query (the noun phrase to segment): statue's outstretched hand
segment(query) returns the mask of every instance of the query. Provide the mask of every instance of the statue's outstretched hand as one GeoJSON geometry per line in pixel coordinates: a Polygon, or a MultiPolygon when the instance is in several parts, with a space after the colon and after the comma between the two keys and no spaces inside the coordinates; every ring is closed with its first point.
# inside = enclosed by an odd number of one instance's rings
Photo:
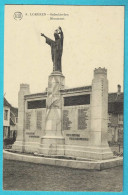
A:
{"type": "Polygon", "coordinates": [[[41,36],[44,36],[43,32],[42,34],[41,32],[41,36]]]}

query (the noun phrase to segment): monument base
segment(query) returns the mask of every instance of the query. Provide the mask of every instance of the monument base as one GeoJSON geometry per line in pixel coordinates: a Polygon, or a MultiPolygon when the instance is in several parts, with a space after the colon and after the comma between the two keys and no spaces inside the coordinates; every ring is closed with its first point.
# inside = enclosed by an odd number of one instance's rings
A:
{"type": "Polygon", "coordinates": [[[24,151],[24,145],[23,141],[15,141],[13,145],[12,144],[12,149],[13,151],[22,152],[24,151]]]}
{"type": "Polygon", "coordinates": [[[78,146],[72,145],[68,146],[70,145],[65,145],[65,156],[67,156],[79,158],[83,158],[91,160],[104,160],[113,158],[113,154],[110,148],[108,147],[98,147],[92,146],[94,147],[90,146],[78,146]]]}
{"type": "Polygon", "coordinates": [[[12,146],[12,151],[16,152],[20,152],[33,153],[38,152],[39,144],[40,143],[34,142],[25,142],[25,143],[21,141],[16,141],[12,146]]]}
{"type": "Polygon", "coordinates": [[[123,164],[123,157],[118,157],[106,160],[88,161],[84,160],[80,160],[64,159],[52,158],[29,155],[25,154],[21,154],[5,151],[3,151],[3,158],[9,160],[21,161],[25,162],[29,162],[33,163],[50,165],[66,167],[78,169],[95,170],[102,170],[118,166],[122,166],[123,164]]]}
{"type": "Polygon", "coordinates": [[[53,137],[47,136],[45,136],[41,138],[41,142],[39,150],[39,153],[44,155],[47,156],[64,156],[64,147],[65,141],[64,137],[61,136],[59,137],[54,136],[56,137],[51,136],[53,137]]]}

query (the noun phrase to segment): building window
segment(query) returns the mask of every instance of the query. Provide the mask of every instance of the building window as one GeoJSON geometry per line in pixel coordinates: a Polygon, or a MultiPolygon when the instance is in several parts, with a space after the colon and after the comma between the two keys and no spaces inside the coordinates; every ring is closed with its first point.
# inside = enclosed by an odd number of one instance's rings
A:
{"type": "Polygon", "coordinates": [[[112,114],[108,113],[108,124],[111,124],[111,115],[112,114]]]}
{"type": "Polygon", "coordinates": [[[16,123],[18,123],[18,117],[16,117],[16,123]]]}
{"type": "Polygon", "coordinates": [[[4,110],[4,120],[8,120],[8,110],[4,110]]]}
{"type": "Polygon", "coordinates": [[[3,132],[4,139],[9,137],[10,136],[10,132],[9,127],[5,126],[4,127],[4,134],[3,132]]]}
{"type": "Polygon", "coordinates": [[[123,114],[118,114],[118,120],[119,122],[123,122],[123,114]]]}

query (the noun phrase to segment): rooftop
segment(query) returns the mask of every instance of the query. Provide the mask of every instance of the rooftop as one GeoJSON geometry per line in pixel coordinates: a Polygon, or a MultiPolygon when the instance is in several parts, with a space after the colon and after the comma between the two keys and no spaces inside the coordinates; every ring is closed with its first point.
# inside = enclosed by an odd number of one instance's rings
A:
{"type": "Polygon", "coordinates": [[[8,106],[9,107],[11,112],[17,117],[18,117],[18,108],[14,107],[7,101],[5,97],[4,98],[4,106],[8,106]]]}
{"type": "Polygon", "coordinates": [[[109,93],[108,96],[108,102],[123,102],[124,97],[124,93],[121,92],[120,94],[116,93],[109,93]]]}

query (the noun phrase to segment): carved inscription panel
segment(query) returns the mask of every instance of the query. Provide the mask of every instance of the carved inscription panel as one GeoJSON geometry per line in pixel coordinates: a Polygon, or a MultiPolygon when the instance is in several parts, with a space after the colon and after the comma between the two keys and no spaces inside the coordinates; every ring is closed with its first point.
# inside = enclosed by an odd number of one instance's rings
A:
{"type": "Polygon", "coordinates": [[[68,108],[66,107],[63,111],[63,130],[86,130],[90,127],[88,127],[89,113],[89,107],[76,107],[68,108]]]}
{"type": "Polygon", "coordinates": [[[29,112],[27,112],[26,115],[26,120],[25,120],[26,122],[25,127],[26,125],[26,129],[30,130],[31,117],[31,113],[29,112]]]}
{"type": "Polygon", "coordinates": [[[64,110],[63,113],[63,130],[70,130],[71,129],[71,125],[72,123],[69,118],[69,110],[64,110]]]}
{"type": "Polygon", "coordinates": [[[63,111],[63,130],[74,130],[74,129],[76,125],[75,119],[76,117],[75,118],[76,113],[76,109],[66,109],[64,110],[63,111]]]}
{"type": "Polygon", "coordinates": [[[80,130],[87,129],[88,113],[88,108],[83,108],[85,109],[78,109],[78,129],[80,130]]]}
{"type": "Polygon", "coordinates": [[[37,111],[37,115],[36,126],[38,130],[41,130],[42,128],[42,111],[37,111]]]}

